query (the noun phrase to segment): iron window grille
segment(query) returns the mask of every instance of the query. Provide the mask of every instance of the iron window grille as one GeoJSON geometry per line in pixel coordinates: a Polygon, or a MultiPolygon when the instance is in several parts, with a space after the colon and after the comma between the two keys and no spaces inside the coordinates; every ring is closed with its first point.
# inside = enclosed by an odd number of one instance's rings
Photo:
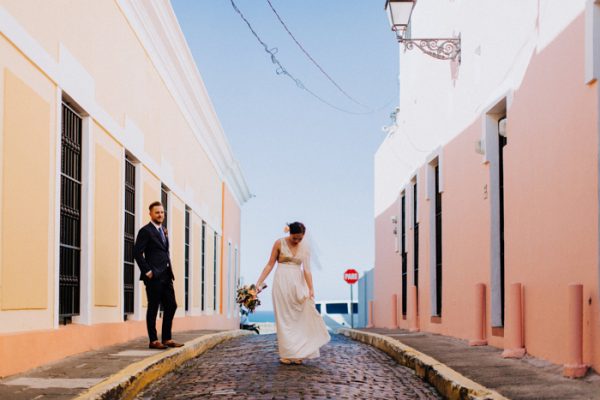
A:
{"type": "Polygon", "coordinates": [[[163,206],[164,212],[164,219],[162,225],[163,227],[168,228],[168,203],[169,199],[168,194],[169,190],[168,189],[165,185],[161,185],[161,202],[163,206]]]}
{"type": "MultiPolygon", "coordinates": [[[[507,144],[507,136],[500,134],[498,135],[499,145],[498,147],[499,151],[499,212],[500,216],[499,220],[500,252],[500,273],[501,295],[501,318],[502,326],[504,326],[505,314],[505,225],[504,216],[505,212],[504,189],[504,148],[507,144]]],[[[504,117],[498,121],[498,127],[500,133],[500,125],[506,118],[504,117]]]]}
{"type": "Polygon", "coordinates": [[[435,240],[436,250],[436,315],[441,317],[442,309],[442,194],[440,193],[439,182],[439,164],[435,166],[435,224],[436,236],[435,240]]]}
{"type": "Polygon", "coordinates": [[[127,314],[132,314],[134,311],[134,300],[135,270],[133,251],[135,236],[135,195],[136,181],[135,177],[136,169],[135,165],[126,156],[125,163],[125,205],[124,216],[125,220],[124,229],[124,284],[123,288],[124,292],[124,319],[127,320],[127,314]]]}
{"type": "Polygon", "coordinates": [[[184,257],[185,275],[184,279],[185,287],[185,310],[188,311],[190,307],[189,294],[189,281],[190,267],[189,263],[190,259],[190,209],[186,206],[185,213],[185,253],[184,257]]]}
{"type": "Polygon", "coordinates": [[[416,181],[413,186],[413,227],[414,247],[413,245],[414,255],[413,253],[414,261],[413,268],[414,274],[413,278],[414,282],[414,286],[418,287],[419,278],[418,280],[419,266],[419,224],[417,220],[417,213],[418,201],[417,197],[418,193],[416,181]]]}
{"type": "Polygon", "coordinates": [[[206,249],[206,224],[203,220],[202,224],[201,241],[201,310],[204,311],[205,309],[205,281],[206,259],[205,255],[206,249]]]}
{"type": "Polygon", "coordinates": [[[402,269],[402,315],[405,316],[407,315],[407,285],[408,281],[407,262],[406,235],[406,227],[405,223],[406,219],[406,199],[405,195],[402,195],[401,200],[401,247],[402,269]]]}
{"type": "Polygon", "coordinates": [[[60,237],[59,264],[59,318],[64,325],[70,322],[72,316],[79,315],[80,311],[81,246],[81,210],[82,204],[81,200],[82,180],[82,118],[64,102],[62,105],[61,156],[60,237]]]}
{"type": "Polygon", "coordinates": [[[213,245],[214,249],[213,266],[213,277],[214,275],[213,284],[213,308],[216,312],[217,308],[217,247],[218,235],[215,231],[214,236],[214,241],[213,245]]]}
{"type": "MultiPolygon", "coordinates": [[[[164,214],[164,218],[162,224],[163,229],[168,233],[168,215],[169,189],[163,184],[161,184],[161,202],[163,206],[164,214]]],[[[159,307],[160,313],[161,318],[162,318],[162,314],[164,310],[162,303],[161,303],[159,307]]]]}

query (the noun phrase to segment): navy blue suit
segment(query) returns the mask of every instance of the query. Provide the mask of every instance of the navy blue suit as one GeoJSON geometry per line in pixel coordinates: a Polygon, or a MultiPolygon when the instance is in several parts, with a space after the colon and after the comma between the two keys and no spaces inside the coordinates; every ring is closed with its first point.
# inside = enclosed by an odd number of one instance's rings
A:
{"type": "Polygon", "coordinates": [[[159,230],[151,222],[140,229],[136,238],[133,251],[134,257],[141,272],[140,279],[144,281],[148,301],[148,305],[146,317],[148,334],[151,342],[158,340],[156,328],[156,317],[161,303],[163,307],[162,342],[164,342],[171,339],[172,322],[177,306],[173,285],[174,276],[169,251],[169,241],[166,235],[164,242],[159,230]],[[146,274],[151,270],[154,276],[150,279],[146,274]]]}

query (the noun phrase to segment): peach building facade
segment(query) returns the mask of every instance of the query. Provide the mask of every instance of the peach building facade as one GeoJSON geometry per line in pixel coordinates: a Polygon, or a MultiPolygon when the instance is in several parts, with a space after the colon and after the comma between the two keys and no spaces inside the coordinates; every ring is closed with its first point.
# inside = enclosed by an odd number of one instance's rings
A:
{"type": "Polygon", "coordinates": [[[130,252],[135,234],[149,220],[148,204],[159,199],[165,204],[178,307],[174,323],[174,331],[194,329],[234,329],[239,323],[233,299],[239,278],[241,208],[251,195],[224,133],[169,2],[126,0],[43,1],[1,0],[0,11],[0,378],[68,355],[145,335],[145,291],[130,252]]]}
{"type": "Polygon", "coordinates": [[[571,368],[589,366],[600,372],[599,155],[600,6],[593,1],[545,2],[418,0],[409,25],[411,37],[461,37],[461,61],[441,61],[400,45],[400,99],[396,117],[375,157],[375,207],[376,229],[375,295],[371,319],[376,327],[401,328],[434,332],[505,349],[504,356],[517,357],[525,353],[571,368]],[[571,296],[578,291],[580,300],[571,296]]]}

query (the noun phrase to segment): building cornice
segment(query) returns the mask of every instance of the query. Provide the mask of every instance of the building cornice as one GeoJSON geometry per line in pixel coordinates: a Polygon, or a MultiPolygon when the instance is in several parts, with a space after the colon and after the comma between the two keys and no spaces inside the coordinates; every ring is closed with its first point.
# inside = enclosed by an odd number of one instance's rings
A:
{"type": "Polygon", "coordinates": [[[240,206],[252,197],[238,162],[235,158],[184,36],[170,2],[166,0],[116,0],[121,9],[174,99],[178,104],[196,137],[207,153],[221,179],[225,181],[240,206]]]}

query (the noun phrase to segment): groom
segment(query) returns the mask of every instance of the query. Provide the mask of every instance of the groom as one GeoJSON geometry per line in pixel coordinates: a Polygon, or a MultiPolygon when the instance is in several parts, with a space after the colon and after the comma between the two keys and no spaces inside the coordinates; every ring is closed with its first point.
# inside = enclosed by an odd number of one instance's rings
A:
{"type": "Polygon", "coordinates": [[[133,251],[135,259],[141,271],[140,279],[145,283],[148,304],[146,318],[150,349],[165,349],[169,347],[180,347],[184,345],[172,340],[171,335],[172,321],[177,307],[173,285],[174,276],[169,251],[169,241],[165,230],[162,226],[164,219],[164,209],[162,203],[155,201],[149,207],[151,222],[140,229],[135,242],[133,251]],[[156,317],[161,303],[163,305],[162,344],[158,339],[156,328],[156,317]]]}

